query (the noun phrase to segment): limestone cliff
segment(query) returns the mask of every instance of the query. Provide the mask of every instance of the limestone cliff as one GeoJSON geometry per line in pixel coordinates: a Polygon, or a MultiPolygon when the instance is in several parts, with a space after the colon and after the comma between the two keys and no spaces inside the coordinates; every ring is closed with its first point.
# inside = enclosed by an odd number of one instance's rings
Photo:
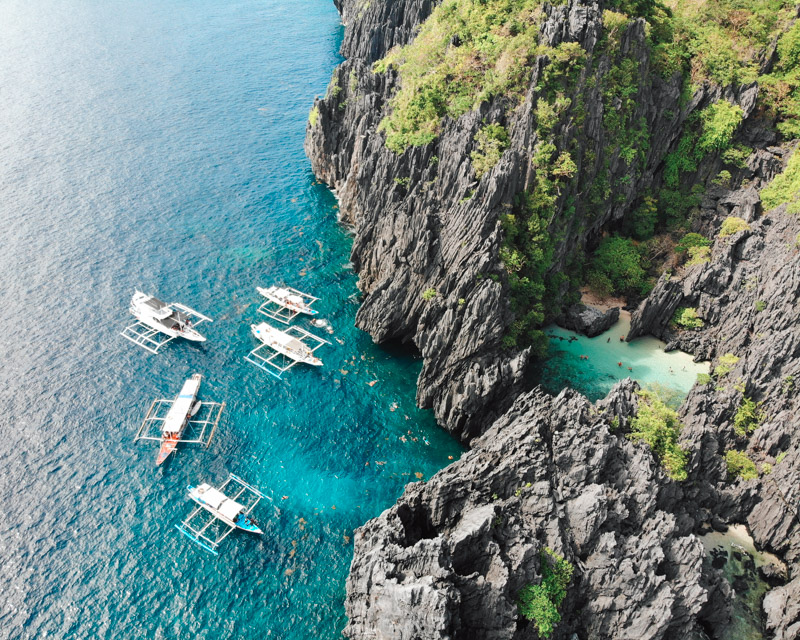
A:
{"type": "MultiPolygon", "coordinates": [[[[316,175],[337,191],[342,218],[356,230],[352,256],[364,297],[356,322],[377,341],[412,341],[425,358],[416,396],[452,434],[471,444],[471,452],[424,484],[411,484],[397,505],[357,531],[347,599],[349,638],[536,638],[536,631],[517,611],[521,587],[542,581],[542,549],[551,548],[576,566],[555,638],[725,638],[732,590],[706,562],[696,535],[711,524],[746,522],[757,543],[778,553],[789,564],[789,583],[772,590],[763,603],[767,627],[778,638],[800,638],[800,517],[800,438],[797,419],[800,373],[798,220],[780,208],[765,213],[758,191],[785,167],[791,148],[779,144],[770,116],[757,103],[757,82],[700,83],[687,93],[681,73],[655,72],[651,35],[644,19],[622,20],[614,30],[608,24],[619,17],[602,3],[579,0],[543,5],[537,19],[537,48],[518,99],[498,93],[457,117],[444,117],[433,140],[391,151],[381,125],[404,81],[395,67],[372,67],[395,47],[410,43],[439,3],[428,0],[337,0],[346,27],[342,53],[348,59],[335,70],[326,96],[314,102],[305,145],[316,175]],[[574,166],[555,179],[543,228],[548,261],[541,275],[547,293],[543,316],[578,315],[568,275],[605,232],[619,229],[648,194],[659,188],[702,110],[721,101],[740,114],[730,133],[745,152],[732,172],[716,150],[683,165],[675,176],[702,194],[689,224],[714,242],[705,258],[665,273],[635,312],[629,338],[649,332],[701,358],[714,358],[715,376],[695,386],[680,410],[689,478],[679,483],[666,475],[647,446],[627,440],[625,426],[637,411],[636,385],[624,382],[596,406],[572,391],[551,399],[538,390],[519,395],[523,375],[532,352],[508,338],[517,321],[509,270],[501,256],[508,239],[506,214],[520,214],[520,199],[534,190],[550,164],[567,155],[574,166]],[[486,125],[500,125],[509,137],[495,163],[478,173],[475,160],[486,125]],[[672,316],[679,307],[693,309],[703,324],[694,330],[677,330],[672,316]],[[753,465],[745,480],[737,478],[724,458],[732,450],[753,465]],[[552,86],[560,53],[569,53],[567,82],[552,86]],[[559,106],[547,128],[540,105],[549,90],[559,106]],[[748,226],[732,234],[720,233],[726,217],[742,218],[748,226]]],[[[757,62],[764,71],[774,63],[775,42],[757,62]]]]}
{"type": "MultiPolygon", "coordinates": [[[[543,54],[533,62],[523,99],[517,104],[499,96],[455,120],[446,118],[436,141],[397,153],[387,148],[378,126],[389,110],[388,103],[401,81],[396,72],[374,73],[371,66],[394,46],[407,43],[436,3],[428,1],[366,2],[344,0],[340,6],[346,27],[342,52],[348,59],[336,69],[326,97],[315,102],[307,131],[306,150],[316,175],[337,192],[343,219],[355,227],[352,259],[365,297],[356,322],[378,342],[396,339],[413,342],[425,359],[418,385],[418,405],[432,408],[440,424],[465,441],[476,435],[506,408],[530,358],[528,350],[509,348],[503,341],[515,321],[509,305],[507,274],[499,254],[504,238],[500,216],[517,208],[519,198],[545,170],[534,168],[530,160],[543,143],[553,144],[554,155],[567,150],[575,162],[575,179],[559,181],[546,233],[552,240],[551,255],[544,277],[554,281],[582,256],[583,248],[611,222],[619,221],[652,185],[660,183],[664,157],[676,145],[686,118],[724,93],[705,84],[687,101],[681,99],[682,77],[677,73],[666,79],[650,70],[650,53],[644,20],[634,20],[615,36],[612,47],[603,34],[603,11],[599,4],[575,0],[560,6],[544,4],[538,41],[551,52],[571,42],[580,45],[580,59],[570,63],[579,73],[559,90],[570,96],[546,136],[536,112],[547,70],[556,63],[543,54]],[[502,124],[511,137],[506,151],[494,166],[478,179],[470,156],[477,149],[476,135],[487,122],[502,124]],[[603,84],[618,80],[619,69],[625,69],[631,93],[624,106],[603,84]],[[621,128],[625,130],[637,159],[624,157],[621,128]]],[[[724,95],[749,115],[755,106],[756,87],[725,90],[724,95]]],[[[567,283],[553,284],[548,303],[555,316],[567,291],[567,283]]]]}

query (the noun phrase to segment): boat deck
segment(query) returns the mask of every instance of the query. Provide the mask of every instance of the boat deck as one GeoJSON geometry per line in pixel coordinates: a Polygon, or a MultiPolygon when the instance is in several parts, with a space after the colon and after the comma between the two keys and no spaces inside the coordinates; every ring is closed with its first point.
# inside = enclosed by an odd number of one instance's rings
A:
{"type": "MultiPolygon", "coordinates": [[[[258,312],[270,318],[287,325],[291,323],[301,312],[296,310],[291,309],[275,301],[269,299],[258,308],[258,312]]],[[[301,298],[304,304],[310,308],[319,298],[310,295],[288,286],[279,287],[288,292],[301,298]]]]}
{"type": "MultiPolygon", "coordinates": [[[[146,350],[155,354],[164,346],[179,336],[169,336],[155,329],[141,321],[137,321],[125,327],[121,333],[123,337],[146,350]]],[[[179,320],[184,323],[191,318],[194,328],[204,322],[212,322],[212,319],[198,312],[178,303],[171,303],[167,305],[177,310],[170,316],[164,320],[153,319],[166,329],[171,329],[179,320]]]]}
{"type": "MultiPolygon", "coordinates": [[[[178,442],[186,444],[200,444],[209,447],[218,426],[225,407],[225,402],[201,402],[199,412],[188,421],[182,435],[178,442]]],[[[152,402],[138,431],[135,440],[161,441],[165,423],[175,400],[157,399],[152,402]]]]}
{"type": "MultiPolygon", "coordinates": [[[[281,379],[283,374],[299,362],[277,351],[267,343],[262,343],[248,354],[244,359],[275,377],[281,379]]],[[[323,345],[331,345],[329,342],[297,326],[291,326],[283,332],[307,347],[312,354],[323,345]]]]}

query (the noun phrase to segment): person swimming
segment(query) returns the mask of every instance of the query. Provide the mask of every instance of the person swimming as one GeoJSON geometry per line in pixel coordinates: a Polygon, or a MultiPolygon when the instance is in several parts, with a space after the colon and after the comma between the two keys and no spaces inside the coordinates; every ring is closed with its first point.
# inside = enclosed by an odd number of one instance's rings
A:
{"type": "Polygon", "coordinates": [[[621,361],[617,363],[619,367],[622,367],[622,363],[621,361]]]}

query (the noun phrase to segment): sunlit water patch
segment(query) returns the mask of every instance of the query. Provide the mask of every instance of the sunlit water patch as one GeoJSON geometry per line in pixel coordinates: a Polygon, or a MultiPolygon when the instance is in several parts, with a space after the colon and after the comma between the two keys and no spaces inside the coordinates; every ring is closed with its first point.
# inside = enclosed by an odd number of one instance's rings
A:
{"type": "Polygon", "coordinates": [[[617,382],[628,377],[635,379],[644,387],[657,388],[662,396],[672,399],[682,399],[689,391],[700,373],[708,373],[710,365],[706,362],[695,363],[691,355],[678,351],[664,352],[665,343],[650,336],[641,337],[627,343],[624,339],[630,327],[630,317],[623,313],[616,325],[600,336],[589,338],[554,325],[546,328],[545,332],[550,338],[550,349],[537,380],[550,392],[557,393],[566,387],[576,388],[593,401],[605,396],[617,382]]]}

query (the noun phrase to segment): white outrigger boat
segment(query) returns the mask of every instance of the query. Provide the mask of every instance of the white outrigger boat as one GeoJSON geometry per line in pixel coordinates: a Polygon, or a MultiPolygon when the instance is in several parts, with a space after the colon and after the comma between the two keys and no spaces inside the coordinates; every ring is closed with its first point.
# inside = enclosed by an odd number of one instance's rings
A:
{"type": "Polygon", "coordinates": [[[258,311],[268,317],[288,325],[298,314],[317,315],[318,311],[313,309],[311,305],[320,299],[290,287],[271,286],[267,288],[257,287],[257,291],[268,300],[258,308],[258,311]]]}
{"type": "Polygon", "coordinates": [[[177,397],[172,400],[160,399],[153,401],[137,434],[136,440],[149,440],[161,442],[156,465],[161,465],[176,450],[178,443],[186,443],[203,444],[208,448],[218,425],[226,403],[201,402],[196,399],[202,379],[201,374],[195,374],[186,381],[177,397]],[[168,407],[165,415],[164,407],[168,407]],[[190,436],[184,439],[184,435],[190,436]]]}
{"type": "Polygon", "coordinates": [[[132,298],[130,306],[130,313],[137,319],[136,323],[128,326],[121,332],[122,336],[149,351],[156,354],[160,348],[172,340],[179,337],[192,341],[203,342],[206,338],[199,333],[195,327],[203,322],[212,322],[211,318],[178,303],[166,303],[152,296],[136,290],[132,298]]]}
{"type": "Polygon", "coordinates": [[[175,525],[179,531],[204,549],[217,556],[217,549],[223,540],[235,529],[257,534],[264,533],[249,515],[262,498],[271,499],[260,491],[233,474],[229,474],[228,479],[217,489],[206,483],[188,487],[189,497],[199,506],[179,525],[175,525]],[[224,491],[232,482],[238,490],[232,497],[227,496],[224,491]],[[214,524],[219,525],[216,530],[210,530],[214,524]]]}
{"type": "Polygon", "coordinates": [[[322,361],[313,354],[320,346],[331,343],[310,333],[299,327],[293,326],[282,331],[264,322],[255,325],[251,325],[252,334],[263,343],[247,355],[245,359],[274,376],[280,378],[284,372],[299,363],[303,363],[315,366],[322,366],[322,361]],[[264,350],[271,352],[268,356],[263,355],[264,350]]]}

